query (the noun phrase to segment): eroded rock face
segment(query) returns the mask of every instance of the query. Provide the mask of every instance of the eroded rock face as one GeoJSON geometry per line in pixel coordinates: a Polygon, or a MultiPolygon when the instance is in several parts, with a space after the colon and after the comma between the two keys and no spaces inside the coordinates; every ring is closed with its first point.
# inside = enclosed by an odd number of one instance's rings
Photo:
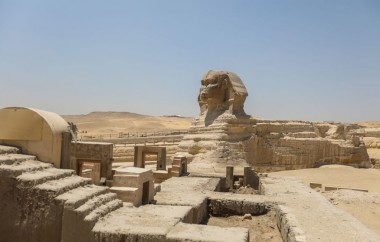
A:
{"type": "Polygon", "coordinates": [[[235,165],[235,171],[239,172],[245,165],[250,165],[261,171],[271,171],[289,169],[297,169],[314,167],[325,164],[342,164],[368,168],[370,164],[367,151],[362,139],[356,134],[359,127],[337,123],[316,123],[301,121],[287,121],[259,120],[245,114],[244,109],[244,103],[248,93],[241,79],[234,73],[227,71],[209,71],[202,79],[198,100],[200,108],[200,116],[194,119],[188,135],[183,138],[178,147],[177,154],[186,156],[189,162],[189,171],[195,173],[224,173],[226,165],[235,165]]]}
{"type": "Polygon", "coordinates": [[[287,121],[257,120],[255,127],[255,133],[248,142],[245,143],[246,157],[253,164],[255,168],[261,171],[275,171],[287,169],[300,169],[316,167],[327,164],[339,164],[348,165],[356,167],[370,167],[368,153],[363,141],[356,133],[357,128],[356,125],[347,124],[322,122],[318,123],[302,121],[287,121]]]}

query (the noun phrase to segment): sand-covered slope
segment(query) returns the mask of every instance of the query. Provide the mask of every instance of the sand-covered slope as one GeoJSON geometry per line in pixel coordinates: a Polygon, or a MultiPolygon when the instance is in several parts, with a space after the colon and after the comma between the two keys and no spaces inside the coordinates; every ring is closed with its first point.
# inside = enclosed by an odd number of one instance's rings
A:
{"type": "Polygon", "coordinates": [[[87,135],[99,135],[124,133],[145,132],[165,131],[176,130],[187,130],[190,126],[192,118],[173,117],[161,116],[151,116],[125,112],[92,112],[85,115],[64,115],[62,116],[66,121],[75,123],[77,126],[80,132],[87,131],[87,135]]]}

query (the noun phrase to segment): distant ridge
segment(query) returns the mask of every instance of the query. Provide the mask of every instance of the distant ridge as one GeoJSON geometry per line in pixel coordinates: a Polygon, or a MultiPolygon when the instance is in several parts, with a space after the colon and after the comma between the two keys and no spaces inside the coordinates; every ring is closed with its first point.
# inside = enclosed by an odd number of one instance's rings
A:
{"type": "Polygon", "coordinates": [[[130,117],[151,117],[153,116],[140,114],[130,112],[126,112],[108,111],[94,111],[87,114],[71,115],[62,115],[62,117],[84,117],[84,116],[91,117],[101,117],[105,115],[107,116],[111,116],[130,117]]]}
{"type": "Polygon", "coordinates": [[[182,117],[177,115],[161,116],[151,116],[128,112],[102,111],[95,111],[87,114],[73,115],[61,115],[67,121],[76,124],[80,132],[84,132],[88,135],[94,135],[94,136],[110,134],[128,133],[139,132],[148,132],[180,130],[187,130],[190,126],[192,118],[182,117]]]}

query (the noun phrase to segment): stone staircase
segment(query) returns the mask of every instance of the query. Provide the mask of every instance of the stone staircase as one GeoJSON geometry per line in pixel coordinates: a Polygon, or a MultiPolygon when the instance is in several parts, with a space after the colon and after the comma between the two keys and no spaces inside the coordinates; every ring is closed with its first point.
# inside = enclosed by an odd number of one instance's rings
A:
{"type": "Polygon", "coordinates": [[[37,160],[35,156],[20,154],[18,148],[0,146],[0,212],[0,241],[65,241],[69,242],[82,241],[94,241],[92,229],[98,219],[123,206],[123,202],[116,198],[116,194],[110,192],[108,188],[92,185],[90,179],[76,176],[72,170],[54,168],[52,164],[44,163],[37,160]]]}

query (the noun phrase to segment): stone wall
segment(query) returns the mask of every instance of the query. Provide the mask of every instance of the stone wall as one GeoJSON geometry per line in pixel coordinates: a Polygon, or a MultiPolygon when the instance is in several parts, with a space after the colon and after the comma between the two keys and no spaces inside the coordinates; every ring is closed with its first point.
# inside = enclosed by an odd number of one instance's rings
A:
{"type": "Polygon", "coordinates": [[[78,172],[79,171],[79,167],[82,162],[87,162],[100,163],[101,167],[100,176],[105,178],[110,179],[112,175],[112,167],[113,147],[113,143],[91,142],[76,142],[72,141],[70,148],[70,168],[78,172]]]}
{"type": "Polygon", "coordinates": [[[358,167],[370,167],[369,159],[366,148],[363,141],[359,137],[354,134],[355,126],[336,123],[321,123],[303,122],[258,120],[256,126],[256,131],[249,141],[244,144],[248,162],[259,170],[271,171],[289,169],[297,169],[317,167],[326,164],[340,164],[358,167]]]}

